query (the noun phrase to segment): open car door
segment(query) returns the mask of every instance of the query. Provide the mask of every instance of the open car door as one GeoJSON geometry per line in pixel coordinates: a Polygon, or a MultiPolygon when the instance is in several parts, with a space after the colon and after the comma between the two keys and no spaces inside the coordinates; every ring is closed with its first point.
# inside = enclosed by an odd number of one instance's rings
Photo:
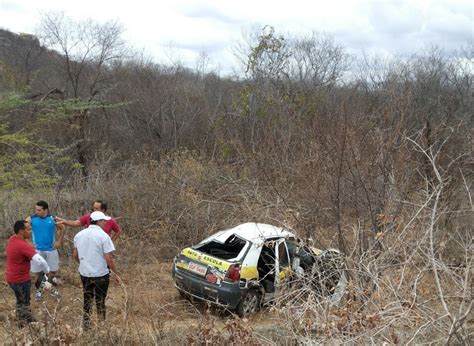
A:
{"type": "Polygon", "coordinates": [[[285,239],[279,239],[275,245],[275,253],[276,257],[275,264],[275,296],[280,295],[282,290],[288,285],[290,279],[291,273],[291,266],[289,254],[285,239]]]}

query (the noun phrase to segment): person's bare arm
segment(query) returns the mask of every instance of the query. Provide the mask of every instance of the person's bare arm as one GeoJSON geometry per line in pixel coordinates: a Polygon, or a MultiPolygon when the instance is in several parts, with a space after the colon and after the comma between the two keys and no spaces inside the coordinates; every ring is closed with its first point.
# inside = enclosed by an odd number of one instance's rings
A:
{"type": "Polygon", "coordinates": [[[78,219],[76,220],[67,220],[56,216],[55,219],[57,225],[65,225],[75,227],[80,227],[81,225],[80,221],[78,219]]]}
{"type": "Polygon", "coordinates": [[[73,257],[78,263],[80,262],[77,248],[74,248],[73,253],[73,257]]]}
{"type": "Polygon", "coordinates": [[[111,231],[113,232],[111,238],[114,243],[115,241],[118,237],[119,237],[120,233],[116,233],[115,231],[111,231]]]}
{"type": "Polygon", "coordinates": [[[114,280],[116,283],[120,283],[121,281],[119,274],[116,268],[115,260],[114,260],[112,252],[108,253],[105,253],[104,255],[108,266],[110,270],[114,275],[113,276],[114,280]]]}
{"type": "Polygon", "coordinates": [[[118,275],[118,273],[116,267],[115,261],[113,257],[112,252],[108,253],[106,253],[104,254],[107,264],[110,269],[114,274],[118,275]]]}
{"type": "Polygon", "coordinates": [[[55,250],[56,249],[60,248],[63,244],[65,233],[65,226],[62,224],[58,224],[56,225],[59,231],[59,236],[57,241],[55,241],[54,246],[55,250]]]}

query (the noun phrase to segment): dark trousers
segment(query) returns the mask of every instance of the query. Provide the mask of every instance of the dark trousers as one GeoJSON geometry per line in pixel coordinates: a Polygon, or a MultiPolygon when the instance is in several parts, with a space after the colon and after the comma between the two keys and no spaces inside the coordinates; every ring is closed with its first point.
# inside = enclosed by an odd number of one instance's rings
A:
{"type": "Polygon", "coordinates": [[[13,283],[9,283],[10,287],[11,287],[15,294],[16,300],[16,317],[20,327],[27,323],[34,321],[31,311],[30,303],[31,281],[28,281],[23,283],[17,284],[13,283]]]}
{"type": "Polygon", "coordinates": [[[83,312],[83,324],[84,328],[90,328],[90,318],[92,310],[92,306],[95,299],[97,314],[100,319],[105,320],[106,316],[106,312],[105,301],[107,294],[109,283],[109,274],[106,275],[101,277],[85,277],[81,275],[81,279],[83,286],[84,299],[83,312]]]}

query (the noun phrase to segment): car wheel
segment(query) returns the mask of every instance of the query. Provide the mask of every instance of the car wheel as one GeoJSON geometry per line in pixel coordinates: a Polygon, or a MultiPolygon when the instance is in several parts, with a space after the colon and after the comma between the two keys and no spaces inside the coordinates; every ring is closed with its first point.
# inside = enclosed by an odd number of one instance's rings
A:
{"type": "Polygon", "coordinates": [[[241,299],[236,309],[238,315],[243,318],[251,315],[255,313],[259,310],[260,306],[260,301],[261,301],[259,292],[253,289],[246,292],[241,299]]]}

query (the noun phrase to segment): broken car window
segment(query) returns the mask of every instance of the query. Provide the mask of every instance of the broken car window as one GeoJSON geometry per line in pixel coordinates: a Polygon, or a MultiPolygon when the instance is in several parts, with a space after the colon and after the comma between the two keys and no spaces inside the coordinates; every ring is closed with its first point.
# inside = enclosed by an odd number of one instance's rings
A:
{"type": "Polygon", "coordinates": [[[195,249],[212,256],[226,260],[232,259],[238,257],[241,251],[247,243],[246,241],[234,235],[234,236],[229,237],[225,243],[221,243],[214,240],[202,245],[196,245],[195,249]]]}

